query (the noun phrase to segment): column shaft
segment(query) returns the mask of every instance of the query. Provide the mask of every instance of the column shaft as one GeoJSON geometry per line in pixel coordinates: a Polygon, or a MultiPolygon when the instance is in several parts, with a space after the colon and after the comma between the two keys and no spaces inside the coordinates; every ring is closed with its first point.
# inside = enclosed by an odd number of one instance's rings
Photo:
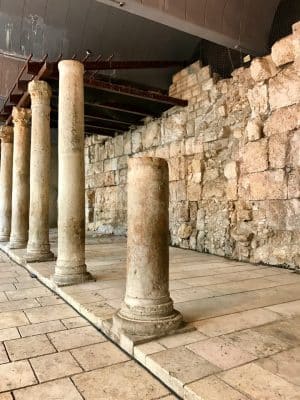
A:
{"type": "Polygon", "coordinates": [[[13,110],[14,136],[13,165],[13,178],[12,201],[11,233],[9,247],[12,248],[22,248],[26,247],[28,236],[29,197],[29,180],[30,158],[30,132],[29,125],[31,112],[27,109],[14,107],[13,110]]]}
{"type": "Polygon", "coordinates": [[[168,219],[169,191],[168,164],[164,159],[142,157],[129,159],[128,184],[128,229],[127,252],[127,278],[125,299],[121,309],[114,319],[114,327],[115,331],[122,330],[133,335],[152,335],[161,334],[179,327],[182,322],[181,315],[173,309],[173,302],[170,297],[169,290],[169,223],[168,219]]]}
{"type": "Polygon", "coordinates": [[[31,136],[30,176],[30,196],[29,229],[29,237],[26,257],[27,261],[44,261],[53,259],[53,253],[50,252],[49,235],[49,196],[50,174],[50,155],[51,147],[50,124],[50,107],[51,89],[47,82],[41,81],[31,81],[28,88],[31,98],[32,123],[31,136]]]}
{"type": "Polygon", "coordinates": [[[59,116],[58,149],[59,167],[58,190],[58,251],[57,262],[55,272],[53,279],[59,285],[70,285],[83,282],[92,277],[86,272],[85,257],[85,182],[84,159],[84,95],[83,74],[84,70],[83,66],[80,62],[71,60],[66,60],[59,63],[59,116]]]}
{"type": "Polygon", "coordinates": [[[1,157],[0,180],[0,241],[5,242],[9,241],[10,234],[11,228],[11,219],[12,197],[12,177],[13,155],[13,128],[10,126],[3,126],[0,133],[1,143],[1,157]]]}

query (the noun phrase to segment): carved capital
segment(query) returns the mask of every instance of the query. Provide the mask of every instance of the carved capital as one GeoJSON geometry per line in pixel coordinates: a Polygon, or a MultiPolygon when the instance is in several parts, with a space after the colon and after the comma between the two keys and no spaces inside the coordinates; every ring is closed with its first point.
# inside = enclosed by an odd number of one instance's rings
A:
{"type": "Polygon", "coordinates": [[[49,105],[52,92],[50,85],[46,82],[44,81],[32,80],[28,85],[28,91],[31,97],[32,106],[43,104],[44,105],[49,105]]]}
{"type": "Polygon", "coordinates": [[[12,116],[14,125],[19,125],[27,127],[29,125],[31,116],[31,110],[29,109],[17,107],[13,107],[12,116]]]}
{"type": "Polygon", "coordinates": [[[7,126],[3,125],[0,129],[0,138],[3,143],[12,143],[13,141],[13,127],[11,126],[7,126]]]}

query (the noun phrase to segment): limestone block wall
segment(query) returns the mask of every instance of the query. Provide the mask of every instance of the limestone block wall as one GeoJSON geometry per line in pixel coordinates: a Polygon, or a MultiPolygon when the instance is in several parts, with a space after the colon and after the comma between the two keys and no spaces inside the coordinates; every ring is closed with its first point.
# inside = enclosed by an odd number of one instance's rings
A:
{"type": "Polygon", "coordinates": [[[169,95],[190,100],[187,108],[174,108],[164,114],[160,119],[146,120],[144,126],[135,127],[124,135],[102,142],[102,138],[96,135],[86,139],[86,215],[88,229],[104,233],[126,234],[127,186],[127,163],[129,157],[145,155],[165,158],[169,162],[170,176],[170,241],[172,245],[240,260],[299,268],[300,258],[300,36],[299,24],[294,26],[294,34],[275,44],[271,55],[253,60],[250,67],[236,70],[230,79],[219,80],[211,71],[209,67],[196,63],[174,76],[169,95]]]}

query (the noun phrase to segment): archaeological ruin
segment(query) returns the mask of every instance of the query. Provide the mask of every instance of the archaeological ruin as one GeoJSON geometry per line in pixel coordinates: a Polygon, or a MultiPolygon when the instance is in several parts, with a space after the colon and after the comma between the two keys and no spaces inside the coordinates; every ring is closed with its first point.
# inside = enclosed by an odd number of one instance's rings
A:
{"type": "Polygon", "coordinates": [[[293,400],[300,399],[300,7],[298,0],[235,1],[226,0],[1,0],[0,5],[0,141],[0,400],[293,400]]]}

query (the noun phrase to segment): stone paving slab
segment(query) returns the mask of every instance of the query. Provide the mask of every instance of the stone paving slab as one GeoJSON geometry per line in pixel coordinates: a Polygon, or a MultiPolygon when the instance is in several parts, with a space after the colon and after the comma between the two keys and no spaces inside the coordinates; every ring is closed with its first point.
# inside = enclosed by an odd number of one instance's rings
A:
{"type": "MultiPolygon", "coordinates": [[[[300,276],[288,270],[260,265],[245,264],[215,256],[174,248],[170,248],[170,282],[171,294],[175,301],[175,307],[182,312],[184,318],[194,330],[136,345],[125,337],[120,341],[122,347],[181,397],[188,400],[300,400],[300,364],[299,359],[300,337],[300,276]]],[[[97,327],[108,333],[109,320],[121,303],[125,287],[126,269],[126,244],[123,238],[99,237],[87,234],[86,251],[88,269],[97,280],[66,288],[57,288],[50,279],[55,267],[55,262],[27,264],[26,269],[37,276],[39,280],[59,295],[32,297],[24,300],[36,300],[39,304],[25,310],[23,317],[19,314],[5,316],[2,329],[4,338],[11,335],[13,341],[17,332],[8,329],[17,329],[18,334],[26,337],[26,332],[35,335],[46,335],[59,352],[67,354],[71,370],[75,363],[84,371],[70,378],[85,399],[118,399],[118,395],[125,399],[154,398],[173,399],[173,395],[165,394],[161,388],[138,388],[120,389],[113,379],[106,381],[112,372],[116,372],[124,387],[129,384],[128,371],[132,368],[132,377],[138,377],[140,373],[135,370],[136,366],[127,368],[132,362],[104,339],[95,339],[93,334],[77,335],[71,332],[88,332],[82,318],[64,304],[55,303],[63,298],[97,327]],[[56,332],[51,324],[58,320],[62,324],[56,332]],[[96,395],[95,382],[101,382],[102,388],[96,395]],[[116,361],[110,361],[110,354],[116,361]]],[[[25,293],[27,288],[38,288],[24,274],[20,277],[6,268],[10,281],[2,284],[12,285],[25,293]]],[[[23,263],[24,250],[17,250],[8,254],[17,262],[23,263]]],[[[55,253],[56,236],[54,231],[51,243],[55,253]]],[[[9,285],[3,292],[13,292],[9,285]]],[[[37,357],[52,357],[55,353],[37,357]]],[[[40,369],[46,371],[42,362],[40,369]]]]}
{"type": "Polygon", "coordinates": [[[0,299],[6,297],[5,304],[15,304],[16,299],[23,302],[23,306],[16,311],[0,311],[0,400],[68,400],[99,399],[128,400],[132,399],[151,400],[165,399],[176,400],[170,390],[110,341],[86,320],[60,298],[60,305],[52,301],[40,301],[40,299],[58,299],[57,295],[29,275],[27,271],[7,260],[0,254],[0,277],[3,270],[13,276],[16,282],[2,288],[0,299]],[[36,301],[34,309],[26,300],[36,301]],[[23,281],[31,284],[24,288],[23,281]]]}

